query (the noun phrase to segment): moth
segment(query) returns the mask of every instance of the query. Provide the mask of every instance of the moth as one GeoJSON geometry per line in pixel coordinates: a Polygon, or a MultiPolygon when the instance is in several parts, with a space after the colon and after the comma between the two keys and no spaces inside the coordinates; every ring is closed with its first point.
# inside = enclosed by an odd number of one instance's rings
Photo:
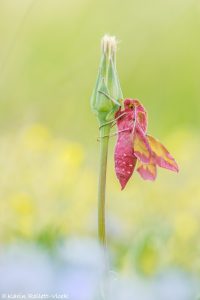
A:
{"type": "Polygon", "coordinates": [[[115,148],[114,158],[115,162],[115,169],[116,175],[120,183],[122,191],[134,172],[135,168],[140,175],[144,180],[155,180],[157,175],[157,167],[165,168],[175,172],[179,171],[178,165],[175,160],[164,146],[156,139],[147,133],[147,113],[143,105],[137,99],[124,99],[124,110],[120,107],[115,116],[118,131],[117,132],[117,142],[115,148]]]}

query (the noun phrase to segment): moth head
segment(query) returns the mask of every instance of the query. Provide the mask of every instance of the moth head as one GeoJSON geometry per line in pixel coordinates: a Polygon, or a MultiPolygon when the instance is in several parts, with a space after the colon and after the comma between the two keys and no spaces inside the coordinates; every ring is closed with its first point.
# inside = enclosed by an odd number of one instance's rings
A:
{"type": "Polygon", "coordinates": [[[133,110],[135,106],[134,101],[133,99],[125,99],[124,104],[125,109],[131,110],[129,109],[133,110]]]}

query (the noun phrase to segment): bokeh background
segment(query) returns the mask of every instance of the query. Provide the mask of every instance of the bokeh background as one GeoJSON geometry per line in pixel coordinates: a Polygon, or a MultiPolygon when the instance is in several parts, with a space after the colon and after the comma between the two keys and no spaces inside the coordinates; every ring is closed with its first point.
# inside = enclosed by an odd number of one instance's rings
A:
{"type": "Polygon", "coordinates": [[[119,41],[117,57],[117,67],[124,96],[141,99],[149,114],[149,132],[161,140],[180,164],[180,171],[178,175],[160,169],[157,181],[152,183],[142,181],[136,173],[122,193],[114,173],[113,156],[115,137],[111,138],[107,188],[107,221],[109,246],[112,268],[121,279],[114,299],[151,299],[184,300],[195,299],[200,291],[198,280],[200,273],[200,173],[199,169],[200,159],[199,119],[200,109],[200,43],[199,39],[200,23],[200,2],[196,0],[127,0],[123,1],[87,0],[0,0],[0,246],[0,272],[2,276],[0,291],[24,291],[24,278],[30,278],[30,287],[34,292],[42,287],[47,290],[52,286],[50,276],[53,267],[58,283],[56,291],[70,290],[72,300],[94,299],[94,275],[87,277],[83,271],[83,265],[89,263],[87,270],[96,269],[95,260],[91,261],[97,234],[96,216],[97,212],[98,136],[98,124],[90,109],[89,101],[96,78],[100,56],[100,38],[106,33],[116,35],[119,41]],[[73,294],[77,284],[83,292],[73,294]],[[40,280],[33,281],[40,273],[40,280]],[[63,251],[68,258],[63,258],[63,251]],[[45,283],[38,285],[45,278],[45,283]],[[16,276],[9,277],[14,272],[16,276]],[[67,255],[74,252],[74,256],[67,255]]]}

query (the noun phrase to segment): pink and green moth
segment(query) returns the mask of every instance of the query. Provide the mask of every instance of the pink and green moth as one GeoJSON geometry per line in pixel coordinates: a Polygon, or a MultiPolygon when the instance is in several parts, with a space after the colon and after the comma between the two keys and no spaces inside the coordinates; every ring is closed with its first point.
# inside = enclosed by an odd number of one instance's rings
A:
{"type": "Polygon", "coordinates": [[[124,109],[119,108],[115,115],[118,131],[118,137],[115,149],[114,160],[115,158],[115,169],[116,175],[119,181],[123,190],[133,173],[135,168],[137,167],[137,171],[144,180],[155,180],[157,175],[157,166],[168,169],[172,171],[178,172],[178,165],[166,148],[155,138],[147,134],[147,113],[142,104],[138,100],[132,99],[124,99],[124,109]]]}

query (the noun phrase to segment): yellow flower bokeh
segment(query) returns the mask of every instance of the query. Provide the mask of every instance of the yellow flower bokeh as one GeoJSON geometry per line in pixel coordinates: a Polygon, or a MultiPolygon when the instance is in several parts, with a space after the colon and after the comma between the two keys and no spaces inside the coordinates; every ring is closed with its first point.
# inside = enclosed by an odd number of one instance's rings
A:
{"type": "MultiPolygon", "coordinates": [[[[3,243],[18,239],[27,239],[35,241],[44,241],[48,244],[61,238],[73,235],[97,235],[97,164],[92,166],[85,154],[84,146],[79,143],[55,136],[48,128],[40,124],[34,124],[29,127],[23,128],[19,131],[3,138],[0,150],[0,162],[1,170],[0,191],[1,197],[0,206],[2,225],[0,229],[0,238],[3,243]],[[15,144],[14,149],[11,144],[15,144]]],[[[181,264],[185,268],[198,270],[194,255],[199,251],[197,241],[200,230],[199,214],[200,208],[199,196],[200,190],[196,175],[198,171],[199,151],[198,137],[194,134],[190,136],[187,131],[181,130],[176,132],[176,139],[168,137],[167,144],[173,146],[174,154],[178,157],[180,168],[180,174],[176,175],[160,170],[156,183],[147,183],[143,181],[135,173],[125,191],[121,192],[113,168],[113,156],[109,157],[109,166],[107,192],[107,222],[108,236],[111,244],[116,242],[121,245],[129,243],[131,247],[121,255],[121,267],[125,270],[134,257],[133,268],[137,266],[140,272],[150,275],[163,266],[173,263],[181,264]],[[148,244],[149,237],[156,240],[155,244],[148,244]],[[193,263],[188,263],[190,255],[193,255],[193,263]],[[135,256],[133,249],[138,249],[135,256]]]]}

